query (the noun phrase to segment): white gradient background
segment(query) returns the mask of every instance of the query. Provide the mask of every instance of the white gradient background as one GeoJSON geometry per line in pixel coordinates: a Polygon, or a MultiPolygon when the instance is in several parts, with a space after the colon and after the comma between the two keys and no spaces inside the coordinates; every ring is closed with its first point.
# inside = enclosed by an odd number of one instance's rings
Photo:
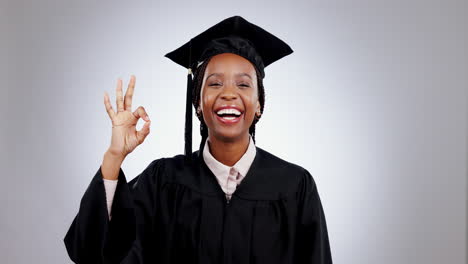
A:
{"type": "MultiPolygon", "coordinates": [[[[239,15],[273,33],[292,46],[294,53],[266,68],[266,103],[264,115],[257,127],[257,145],[278,156],[308,169],[317,183],[326,215],[334,263],[425,263],[466,263],[467,239],[467,215],[468,29],[468,1],[306,1],[302,2],[270,1],[196,1],[192,2],[168,1],[101,2],[95,1],[1,1],[0,8],[0,71],[2,94],[0,101],[2,124],[1,178],[0,263],[70,263],[62,240],[77,211],[81,197],[101,163],[103,155],[110,143],[111,125],[103,104],[104,90],[110,94],[115,109],[115,85],[117,78],[122,77],[126,84],[131,73],[137,76],[136,94],[133,101],[134,109],[140,105],[146,108],[152,120],[151,135],[125,161],[122,167],[129,179],[135,177],[154,159],[183,153],[183,138],[186,70],[163,56],[210,26],[231,15],[239,15]]],[[[194,119],[194,150],[199,147],[198,121],[194,119]]]]}

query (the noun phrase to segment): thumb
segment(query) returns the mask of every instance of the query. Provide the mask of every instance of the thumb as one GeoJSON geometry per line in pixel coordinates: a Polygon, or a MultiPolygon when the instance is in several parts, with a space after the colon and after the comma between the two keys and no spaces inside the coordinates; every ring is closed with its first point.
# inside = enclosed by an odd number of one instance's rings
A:
{"type": "Polygon", "coordinates": [[[138,141],[140,144],[144,141],[146,137],[150,132],[150,127],[151,121],[147,121],[142,128],[138,131],[137,132],[137,137],[138,141]]]}

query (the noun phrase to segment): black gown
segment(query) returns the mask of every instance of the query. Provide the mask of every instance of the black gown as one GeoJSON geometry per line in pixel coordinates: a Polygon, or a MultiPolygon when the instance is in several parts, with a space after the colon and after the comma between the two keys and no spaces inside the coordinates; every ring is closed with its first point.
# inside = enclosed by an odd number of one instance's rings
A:
{"type": "Polygon", "coordinates": [[[201,149],[192,153],[193,163],[186,162],[183,155],[153,160],[136,178],[128,182],[121,168],[112,207],[112,219],[108,218],[104,184],[100,167],[82,197],[79,210],[64,239],[69,256],[76,263],[150,263],[167,264],[171,263],[210,264],[272,264],[287,263],[330,264],[332,260],[325,216],[314,179],[308,171],[300,166],[283,160],[256,146],[256,156],[247,174],[228,202],[215,177],[204,161],[201,149]]]}

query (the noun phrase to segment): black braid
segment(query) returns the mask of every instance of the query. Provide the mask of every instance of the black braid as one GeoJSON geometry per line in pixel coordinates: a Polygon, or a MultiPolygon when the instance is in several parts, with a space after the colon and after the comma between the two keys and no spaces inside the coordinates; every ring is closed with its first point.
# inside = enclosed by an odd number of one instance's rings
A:
{"type": "MultiPolygon", "coordinates": [[[[212,57],[208,57],[194,72],[194,83],[192,93],[192,100],[193,106],[197,109],[199,105],[204,74],[204,73],[209,62],[212,57]]],[[[258,92],[260,107],[260,113],[263,114],[264,109],[265,97],[265,93],[263,83],[263,79],[258,69],[254,66],[256,71],[258,92]]],[[[208,136],[208,128],[205,123],[202,115],[196,115],[200,121],[200,134],[202,138],[200,145],[200,149],[204,145],[206,140],[208,136]]],[[[261,119],[256,114],[253,122],[249,129],[249,132],[253,139],[255,144],[255,124],[261,119]]]]}

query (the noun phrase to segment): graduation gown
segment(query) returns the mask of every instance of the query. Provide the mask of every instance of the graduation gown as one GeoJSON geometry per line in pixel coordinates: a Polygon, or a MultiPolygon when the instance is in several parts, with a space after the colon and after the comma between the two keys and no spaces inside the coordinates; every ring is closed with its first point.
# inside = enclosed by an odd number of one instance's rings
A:
{"type": "Polygon", "coordinates": [[[76,263],[149,263],[167,264],[171,263],[228,264],[284,264],[288,263],[329,264],[332,260],[325,216],[314,179],[308,171],[300,166],[283,160],[256,145],[256,156],[245,178],[228,201],[213,174],[204,162],[201,149],[192,153],[193,162],[187,162],[182,155],[154,160],[136,177],[127,183],[124,173],[120,168],[112,209],[112,219],[108,218],[105,192],[101,169],[97,171],[82,198],[79,210],[64,239],[69,256],[76,263]]]}

